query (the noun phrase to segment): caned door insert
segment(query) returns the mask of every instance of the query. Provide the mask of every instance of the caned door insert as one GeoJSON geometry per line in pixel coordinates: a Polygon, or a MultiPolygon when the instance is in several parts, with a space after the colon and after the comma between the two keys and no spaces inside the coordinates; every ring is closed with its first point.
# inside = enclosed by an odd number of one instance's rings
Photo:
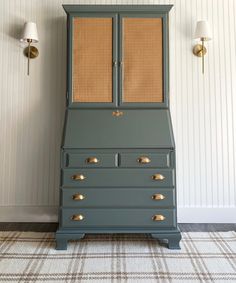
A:
{"type": "Polygon", "coordinates": [[[73,30],[72,43],[73,47],[72,66],[72,102],[95,102],[112,103],[112,96],[113,89],[112,83],[112,48],[113,44],[112,26],[112,17],[108,18],[104,17],[75,17],[73,20],[73,30]]]}
{"type": "Polygon", "coordinates": [[[163,52],[162,48],[163,44],[162,27],[162,19],[160,18],[123,17],[122,20],[122,101],[125,103],[138,103],[136,102],[145,103],[163,103],[163,61],[162,63],[163,52]]]}

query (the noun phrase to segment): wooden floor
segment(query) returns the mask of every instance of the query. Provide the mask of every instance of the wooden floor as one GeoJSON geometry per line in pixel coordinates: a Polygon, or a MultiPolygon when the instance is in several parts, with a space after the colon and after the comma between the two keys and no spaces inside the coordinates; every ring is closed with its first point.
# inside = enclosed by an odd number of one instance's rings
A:
{"type": "MultiPolygon", "coordinates": [[[[24,231],[45,232],[55,232],[57,228],[58,224],[59,223],[30,223],[26,222],[22,223],[12,223],[0,222],[0,231],[24,231]]],[[[193,223],[195,224],[179,224],[179,227],[182,232],[199,232],[230,231],[236,231],[236,225],[235,223],[229,224],[199,224],[193,223]]]]}

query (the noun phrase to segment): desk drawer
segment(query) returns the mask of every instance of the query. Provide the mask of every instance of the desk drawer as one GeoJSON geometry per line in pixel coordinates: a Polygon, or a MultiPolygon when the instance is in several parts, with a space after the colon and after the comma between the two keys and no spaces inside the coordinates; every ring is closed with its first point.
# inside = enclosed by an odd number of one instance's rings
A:
{"type": "Polygon", "coordinates": [[[174,187],[174,170],[170,169],[131,169],[85,169],[81,168],[79,169],[64,169],[62,175],[62,186],[83,187],[130,187],[174,187]]]}
{"type": "Polygon", "coordinates": [[[172,207],[175,205],[174,190],[172,189],[164,189],[142,188],[137,189],[133,188],[109,188],[105,189],[89,188],[79,188],[74,189],[66,188],[62,190],[62,206],[66,207],[80,207],[78,208],[87,207],[151,207],[172,207]]]}
{"type": "Polygon", "coordinates": [[[90,153],[64,153],[64,166],[67,167],[116,167],[117,165],[117,154],[113,153],[100,153],[92,152],[90,153]]]}
{"type": "Polygon", "coordinates": [[[141,168],[150,167],[160,167],[158,168],[170,167],[170,151],[166,152],[160,153],[121,153],[120,156],[120,166],[123,167],[137,167],[141,168]]]}
{"type": "Polygon", "coordinates": [[[163,227],[171,227],[175,225],[175,210],[171,209],[73,209],[70,208],[66,209],[62,209],[62,226],[66,228],[93,227],[125,227],[129,228],[140,227],[148,227],[152,228],[163,227]]]}

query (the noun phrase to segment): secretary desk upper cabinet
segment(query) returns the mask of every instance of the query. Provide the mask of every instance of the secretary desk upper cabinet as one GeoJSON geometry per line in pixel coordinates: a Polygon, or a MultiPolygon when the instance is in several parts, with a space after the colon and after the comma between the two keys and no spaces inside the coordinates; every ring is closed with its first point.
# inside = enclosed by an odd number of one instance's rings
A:
{"type": "Polygon", "coordinates": [[[114,5],[97,5],[93,6],[77,5],[62,5],[67,14],[67,107],[61,152],[61,173],[59,227],[56,234],[57,249],[66,249],[68,240],[81,238],[87,233],[149,233],[156,239],[167,239],[169,248],[178,249],[181,236],[177,226],[176,208],[175,147],[169,109],[168,17],[171,5],[128,6],[114,5]]]}

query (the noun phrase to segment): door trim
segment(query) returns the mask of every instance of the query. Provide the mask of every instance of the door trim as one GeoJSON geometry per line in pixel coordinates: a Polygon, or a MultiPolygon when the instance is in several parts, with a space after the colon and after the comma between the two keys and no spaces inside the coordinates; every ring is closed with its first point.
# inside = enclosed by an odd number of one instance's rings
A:
{"type": "Polygon", "coordinates": [[[118,34],[119,42],[119,62],[122,62],[123,58],[123,46],[122,19],[126,17],[147,18],[162,18],[163,38],[163,103],[156,102],[158,103],[152,102],[148,103],[144,102],[134,103],[127,102],[123,102],[123,91],[122,86],[123,88],[122,82],[123,84],[122,75],[123,77],[122,63],[119,69],[119,80],[118,91],[119,97],[118,102],[119,100],[119,105],[123,108],[168,108],[169,106],[169,68],[168,64],[169,62],[168,29],[168,15],[159,13],[158,14],[148,13],[142,14],[124,13],[120,13],[118,22],[119,28],[119,36],[118,34]]]}
{"type": "Polygon", "coordinates": [[[117,90],[118,74],[117,67],[113,65],[112,72],[112,102],[106,102],[108,103],[102,102],[73,102],[73,71],[72,73],[73,65],[73,19],[76,17],[88,17],[95,18],[101,17],[108,18],[112,18],[112,60],[111,64],[118,59],[118,50],[117,46],[118,42],[117,40],[118,28],[118,14],[114,13],[94,13],[75,13],[68,15],[68,21],[67,25],[68,27],[67,48],[72,52],[68,52],[67,63],[67,87],[68,97],[67,106],[70,108],[107,108],[116,107],[118,104],[117,98],[118,96],[117,90]]]}

